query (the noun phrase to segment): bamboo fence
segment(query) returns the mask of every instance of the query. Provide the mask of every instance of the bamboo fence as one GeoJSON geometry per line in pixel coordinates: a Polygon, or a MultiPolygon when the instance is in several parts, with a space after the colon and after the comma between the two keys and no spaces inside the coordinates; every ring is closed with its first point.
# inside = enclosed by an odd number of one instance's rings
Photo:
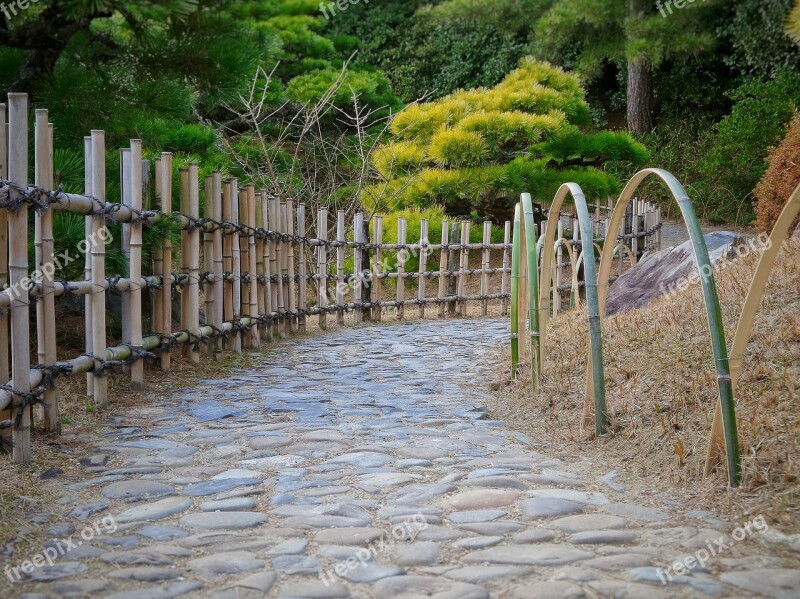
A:
{"type": "Polygon", "coordinates": [[[200,364],[203,354],[216,359],[225,350],[239,352],[307,329],[307,318],[318,317],[320,329],[345,322],[344,313],[353,313],[354,322],[379,321],[393,308],[393,318],[406,318],[406,309],[416,305],[419,316],[467,316],[467,304],[478,305],[480,314],[487,314],[490,301],[498,303],[501,314],[509,313],[511,224],[506,222],[504,243],[491,243],[491,223],[484,223],[483,243],[470,243],[470,222],[443,222],[441,244],[428,242],[429,222],[422,221],[419,240],[408,242],[406,221],[398,220],[398,244],[382,243],[382,216],[374,216],[371,239],[364,214],[354,214],[351,240],[347,235],[345,213],[330,215],[325,209],[308,216],[304,205],[280,200],[215,172],[201,180],[197,163],[175,172],[171,153],[162,153],[154,165],[156,209],[145,209],[150,163],[142,159],[142,141],[131,140],[130,147],[120,150],[120,197],[118,202],[106,200],[105,133],[93,130],[85,139],[85,191],[77,195],[53,188],[53,129],[46,110],[36,110],[34,141],[35,184],[29,184],[29,108],[26,94],[10,94],[8,105],[0,104],[0,333],[0,378],[9,382],[0,386],[0,428],[11,428],[14,463],[25,464],[31,461],[31,433],[35,408],[46,431],[60,432],[57,377],[86,373],[88,394],[99,409],[109,404],[108,377],[123,369],[135,388],[142,388],[145,359],[152,358],[166,371],[178,351],[194,364],[200,364]],[[84,281],[55,280],[53,217],[56,210],[84,215],[86,239],[84,281]],[[73,359],[57,361],[56,299],[68,295],[85,296],[85,353],[73,359]],[[180,231],[179,253],[167,236],[148,264],[142,263],[143,228],[161,221],[180,231]],[[128,263],[127,273],[106,273],[107,222],[122,224],[122,248],[128,263]],[[122,344],[108,347],[106,300],[111,291],[122,295],[122,344]],[[34,211],[35,276],[31,274],[28,255],[28,210],[34,211]],[[31,303],[35,304],[37,363],[31,365],[31,303]],[[419,268],[408,272],[404,262],[409,255],[420,255],[419,268]],[[397,288],[394,298],[383,298],[387,280],[397,288]],[[491,253],[502,253],[502,267],[491,267],[491,253]],[[470,294],[467,281],[477,277],[481,291],[470,294]],[[177,211],[172,195],[176,175],[179,192],[177,211]],[[145,294],[150,294],[152,311],[144,314],[145,294]],[[433,297],[428,292],[427,281],[438,282],[433,297]],[[440,270],[430,271],[427,265],[438,258],[440,270]],[[179,306],[179,328],[173,321],[173,310],[179,306]],[[393,256],[395,267],[386,268],[386,256],[393,256]],[[438,313],[425,312],[430,305],[439,305],[438,313]]]}

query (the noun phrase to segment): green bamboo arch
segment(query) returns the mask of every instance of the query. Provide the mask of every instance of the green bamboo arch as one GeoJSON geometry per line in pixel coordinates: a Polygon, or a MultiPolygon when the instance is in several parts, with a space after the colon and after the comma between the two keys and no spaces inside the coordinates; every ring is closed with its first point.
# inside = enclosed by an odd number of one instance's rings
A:
{"type": "MultiPolygon", "coordinates": [[[[575,307],[579,302],[579,293],[578,268],[576,267],[571,268],[571,290],[570,307],[575,307]]],[[[559,246],[564,247],[567,252],[570,265],[577,265],[574,251],[571,244],[567,239],[562,237],[556,240],[554,247],[554,255],[558,250],[559,246]]],[[[556,297],[557,290],[553,284],[553,296],[556,297]]]]}
{"type": "MultiPolygon", "coordinates": [[[[791,226],[800,212],[800,186],[798,186],[788,200],[770,234],[764,251],[760,257],[753,280],[747,294],[737,326],[730,352],[730,375],[732,391],[735,394],[742,370],[745,351],[752,333],[757,313],[767,287],[768,280],[784,240],[790,232],[791,226]]],[[[724,405],[717,401],[705,469],[707,476],[719,464],[727,447],[725,443],[726,435],[724,405]]]]}
{"type": "MultiPolygon", "coordinates": [[[[689,234],[698,267],[701,273],[707,272],[708,276],[700,276],[708,319],[712,349],[715,358],[720,406],[723,425],[730,486],[737,487],[741,479],[741,462],[730,366],[718,295],[712,267],[701,228],[688,195],[682,186],[672,174],[661,169],[646,169],[637,173],[626,185],[613,211],[608,230],[612,232],[619,231],[626,209],[637,189],[647,178],[654,176],[661,179],[678,204],[689,234]]],[[[613,254],[613,244],[606,243],[602,252],[598,277],[600,315],[604,316],[613,254]]],[[[594,393],[592,379],[598,371],[594,352],[592,352],[587,380],[586,398],[589,404],[594,393]]]]}
{"type": "Polygon", "coordinates": [[[521,199],[515,208],[513,232],[511,301],[511,330],[512,378],[516,378],[522,360],[529,358],[535,389],[541,367],[541,355],[539,349],[538,298],[538,259],[536,227],[532,202],[530,194],[522,194],[521,199]],[[526,331],[530,333],[530,344],[524,342],[520,345],[520,336],[526,331]]]}
{"type": "MultiPolygon", "coordinates": [[[[550,304],[551,267],[554,257],[555,240],[561,208],[567,196],[571,195],[575,205],[585,254],[587,250],[593,252],[593,229],[585,197],[580,187],[574,183],[566,183],[559,188],[550,207],[543,246],[541,271],[542,275],[539,290],[539,327],[540,361],[544,359],[547,339],[546,335],[550,304]]],[[[587,385],[592,391],[591,396],[594,406],[595,431],[598,436],[607,433],[607,421],[601,324],[595,260],[586,259],[584,267],[590,339],[590,357],[591,376],[587,376],[587,385]]]]}

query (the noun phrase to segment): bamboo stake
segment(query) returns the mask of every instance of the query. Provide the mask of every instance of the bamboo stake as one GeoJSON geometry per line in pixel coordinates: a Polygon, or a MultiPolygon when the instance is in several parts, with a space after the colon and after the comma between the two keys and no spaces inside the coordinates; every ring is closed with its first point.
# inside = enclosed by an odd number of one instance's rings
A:
{"type": "MultiPolygon", "coordinates": [[[[560,311],[561,298],[560,295],[560,287],[562,283],[563,261],[563,251],[562,244],[559,243],[556,255],[555,280],[552,292],[553,312],[553,317],[557,316],[560,311]]],[[[564,234],[563,225],[563,221],[559,218],[557,227],[557,239],[562,239],[564,234]]],[[[570,266],[573,271],[577,270],[575,260],[572,260],[570,266]]]]}
{"type": "MultiPolygon", "coordinates": [[[[259,289],[258,276],[259,272],[257,247],[255,234],[253,231],[256,227],[256,197],[255,188],[252,184],[247,187],[246,193],[247,197],[247,224],[250,228],[247,239],[248,243],[248,267],[250,275],[249,294],[249,315],[254,318],[260,314],[259,309],[259,289]]],[[[256,348],[260,348],[260,332],[258,324],[250,328],[250,346],[256,348]]]]}
{"type": "MultiPolygon", "coordinates": [[[[84,184],[86,196],[94,196],[92,169],[92,137],[87,135],[84,139],[84,184]]],[[[92,298],[91,294],[87,294],[84,299],[84,306],[85,314],[84,321],[86,354],[92,354],[92,298]]],[[[84,257],[84,280],[90,281],[92,269],[91,254],[87,245],[84,257]]],[[[92,215],[87,215],[84,220],[84,237],[87,244],[92,232],[92,215]]],[[[93,389],[94,380],[93,373],[86,373],[87,397],[92,398],[94,394],[93,389]]]]}
{"type": "MultiPolygon", "coordinates": [[[[213,240],[214,236],[213,231],[210,232],[206,231],[203,237],[203,267],[206,273],[213,273],[213,240]]],[[[205,219],[213,219],[213,176],[206,176],[204,182],[204,208],[203,215],[205,219]]],[[[213,284],[209,278],[204,285],[205,307],[205,324],[213,324],[213,315],[215,308],[214,303],[213,284]]],[[[213,356],[213,348],[211,342],[208,345],[209,354],[213,356]]]]}
{"type": "MultiPolygon", "coordinates": [[[[397,274],[397,302],[404,302],[405,298],[405,280],[403,276],[405,271],[405,262],[407,258],[407,250],[401,247],[406,244],[407,224],[406,219],[401,217],[397,221],[398,231],[398,243],[401,248],[398,252],[396,260],[397,262],[396,268],[397,274]]],[[[404,316],[404,306],[402,303],[397,306],[397,320],[403,320],[404,316]]]]}
{"type": "MultiPolygon", "coordinates": [[[[275,285],[273,285],[271,278],[274,273],[274,244],[269,238],[264,241],[263,247],[264,257],[265,293],[265,314],[271,317],[277,308],[275,298],[276,298],[275,285]]],[[[260,201],[262,212],[263,222],[263,226],[266,230],[270,230],[272,223],[269,219],[269,209],[270,207],[266,192],[262,190],[260,201]]],[[[270,321],[267,325],[266,330],[266,336],[268,341],[272,341],[274,337],[276,328],[274,323],[270,321]]]]}
{"type": "MultiPolygon", "coordinates": [[[[457,293],[457,276],[455,275],[457,254],[456,249],[450,248],[448,255],[448,281],[447,296],[454,297],[457,293]]],[[[457,239],[458,231],[458,223],[451,223],[450,238],[451,242],[457,239]]],[[[448,304],[448,315],[455,316],[457,308],[457,304],[456,300],[451,300],[448,304]]]]}
{"type": "MultiPolygon", "coordinates": [[[[218,332],[221,328],[224,320],[225,301],[224,266],[223,231],[218,226],[213,233],[213,267],[214,281],[213,285],[214,307],[212,314],[212,324],[217,332],[216,336],[209,345],[211,352],[215,359],[219,359],[222,346],[222,340],[218,332]]],[[[223,186],[220,172],[216,171],[212,173],[212,218],[219,223],[223,220],[223,186]]]]}
{"type": "MultiPolygon", "coordinates": [[[[163,290],[159,287],[153,290],[152,297],[152,315],[151,330],[156,333],[165,333],[162,329],[163,323],[163,290]]],[[[155,185],[156,207],[160,209],[163,183],[162,180],[162,160],[159,158],[155,160],[155,185]]],[[[157,244],[153,251],[153,271],[156,276],[160,277],[163,272],[163,258],[164,254],[163,249],[160,244],[157,244]]]]}
{"type": "MultiPolygon", "coordinates": [[[[502,263],[502,267],[503,271],[501,277],[501,295],[506,296],[509,292],[509,273],[507,272],[510,266],[509,261],[510,256],[508,246],[511,241],[511,222],[507,221],[505,223],[504,236],[504,245],[502,263]]],[[[501,301],[501,311],[503,316],[509,315],[509,300],[504,297],[501,301]]]]}
{"type": "MultiPolygon", "coordinates": [[[[105,216],[92,216],[92,234],[89,241],[92,265],[92,281],[93,291],[92,296],[92,353],[99,359],[95,359],[95,368],[102,368],[106,347],[105,254],[105,216]]],[[[105,133],[94,129],[91,133],[92,141],[92,175],[94,196],[105,203],[106,184],[105,171],[105,133]]],[[[95,373],[93,377],[94,404],[101,409],[108,405],[108,380],[104,373],[95,373]]]]}
{"type": "MultiPolygon", "coordinates": [[[[421,219],[420,224],[420,245],[418,271],[420,275],[427,271],[427,264],[429,252],[426,247],[429,243],[429,223],[427,219],[421,219]]],[[[418,282],[419,317],[424,319],[425,313],[425,304],[423,303],[426,298],[426,277],[420,276],[418,282]]]]}
{"type": "MultiPolygon", "coordinates": [[[[182,214],[189,214],[189,173],[187,168],[181,168],[179,171],[179,209],[182,214]]],[[[189,305],[190,301],[188,292],[191,281],[188,281],[180,290],[180,327],[185,330],[190,330],[187,324],[189,320],[189,305]]],[[[180,231],[180,272],[185,275],[189,270],[189,231],[186,229],[180,231]]],[[[181,348],[182,355],[185,357],[189,349],[188,344],[181,348]]]]}
{"type": "MultiPolygon", "coordinates": [[[[283,272],[282,263],[283,265],[283,242],[279,239],[272,242],[271,263],[273,266],[272,272],[276,277],[276,282],[273,291],[273,306],[279,318],[276,327],[278,334],[281,339],[285,339],[285,323],[284,319],[285,314],[284,287],[282,276],[283,272]]],[[[272,198],[269,203],[270,229],[275,232],[282,233],[280,217],[280,202],[278,198],[272,198]]]]}
{"type": "MultiPolygon", "coordinates": [[[[28,204],[23,204],[16,212],[9,214],[9,283],[12,290],[11,316],[12,362],[12,388],[25,393],[30,392],[29,313],[29,300],[24,282],[28,275],[28,204]]],[[[9,179],[24,189],[28,184],[28,94],[9,94],[9,179]]],[[[18,413],[13,415],[13,461],[17,464],[29,464],[31,457],[31,411],[26,408],[22,397],[15,395],[12,404],[17,406],[18,413]]],[[[12,188],[9,192],[9,200],[16,199],[20,193],[12,188]]]]}
{"type": "MultiPolygon", "coordinates": [[[[259,280],[256,285],[257,299],[257,315],[268,315],[267,306],[267,282],[263,278],[265,275],[265,242],[260,236],[255,242],[256,262],[256,273],[259,280]]],[[[263,191],[254,196],[253,201],[255,213],[255,227],[259,230],[265,229],[263,199],[263,191]]],[[[261,326],[258,331],[260,347],[260,339],[268,339],[268,325],[261,326]]]]}
{"type": "MultiPolygon", "coordinates": [[[[162,279],[162,292],[161,296],[162,304],[162,333],[168,338],[172,333],[172,243],[169,235],[165,237],[163,250],[162,279]]],[[[173,205],[172,193],[173,189],[173,158],[171,153],[161,153],[162,166],[161,173],[162,183],[161,204],[160,208],[162,213],[171,213],[173,205]]],[[[163,371],[169,371],[171,364],[171,353],[166,338],[161,353],[161,367],[163,371]]]]}
{"type": "Polygon", "coordinates": [[[380,216],[374,216],[373,223],[373,236],[375,247],[373,270],[372,300],[375,305],[372,312],[373,318],[376,322],[381,322],[382,318],[382,308],[381,304],[382,294],[382,286],[381,279],[377,277],[383,272],[382,259],[383,225],[383,218],[380,216]]]}
{"type": "MultiPolygon", "coordinates": [[[[439,278],[438,299],[441,300],[446,296],[447,286],[447,276],[446,272],[448,265],[449,255],[449,251],[447,247],[449,244],[449,236],[450,226],[448,220],[443,220],[442,226],[441,249],[440,253],[439,278]]],[[[439,303],[439,318],[445,318],[445,311],[446,307],[444,303],[439,303]]]]}
{"type": "MultiPolygon", "coordinates": [[[[238,232],[235,228],[232,237],[232,296],[233,320],[238,324],[242,317],[242,282],[241,275],[242,271],[240,237],[238,232]]],[[[232,218],[231,223],[238,228],[239,222],[239,204],[238,181],[234,178],[231,183],[231,189],[232,203],[231,214],[232,218]]],[[[232,337],[232,350],[238,354],[242,353],[242,338],[241,331],[237,330],[232,337]]]]}
{"type": "MultiPolygon", "coordinates": [[[[327,313],[324,309],[328,307],[327,280],[327,247],[324,243],[317,247],[318,301],[318,306],[321,311],[319,315],[319,325],[322,330],[327,330],[327,313]]],[[[327,218],[328,220],[328,210],[319,208],[316,226],[317,228],[317,238],[323,241],[327,241],[328,233],[327,218]]]]}
{"type": "Polygon", "coordinates": [[[364,310],[362,306],[364,281],[363,274],[362,251],[359,245],[363,243],[363,236],[364,220],[363,213],[359,212],[355,214],[353,227],[355,247],[354,252],[354,275],[355,279],[354,294],[354,302],[356,306],[354,313],[354,322],[359,323],[363,322],[364,316],[364,310]]]}
{"type": "MultiPolygon", "coordinates": [[[[234,191],[231,180],[224,181],[222,200],[222,222],[227,223],[232,223],[233,203],[233,195],[234,191]]],[[[233,246],[234,242],[232,233],[226,230],[222,239],[223,255],[223,271],[232,277],[233,270],[233,246]]],[[[228,278],[225,282],[224,289],[224,298],[223,302],[224,308],[223,321],[234,321],[233,282],[232,278],[228,278]]],[[[226,349],[233,349],[234,345],[233,339],[229,338],[226,343],[226,349]]]]}
{"type": "MultiPolygon", "coordinates": [[[[55,266],[54,261],[53,210],[49,208],[41,214],[36,214],[36,230],[38,244],[37,269],[40,274],[40,282],[42,294],[37,304],[37,334],[39,345],[39,363],[47,367],[55,366],[57,360],[54,279],[55,266]]],[[[53,154],[52,125],[48,123],[48,111],[39,109],[36,113],[35,145],[36,149],[36,184],[46,189],[53,189],[53,154]]],[[[39,412],[44,428],[47,432],[60,432],[61,425],[60,421],[57,389],[54,386],[45,390],[44,396],[45,406],[40,406],[39,412]]]]}
{"type": "MultiPolygon", "coordinates": [[[[638,261],[639,251],[638,235],[639,229],[639,216],[640,205],[637,199],[635,197],[632,201],[633,225],[631,244],[631,250],[638,261]]],[[[616,244],[616,240],[611,241],[616,244]]],[[[620,243],[624,243],[624,239],[620,243]]]]}
{"type": "MultiPolygon", "coordinates": [[[[469,250],[466,246],[469,244],[471,223],[468,221],[462,222],[461,235],[461,243],[462,247],[461,252],[459,280],[458,283],[458,296],[462,298],[466,295],[466,286],[468,276],[466,272],[469,268],[469,250]]],[[[460,317],[467,317],[467,301],[462,299],[460,302],[460,317]]]]}
{"type": "MultiPolygon", "coordinates": [[[[0,288],[4,287],[8,282],[9,247],[8,228],[8,210],[0,207],[0,288]]],[[[0,314],[0,380],[5,381],[10,380],[10,351],[9,320],[7,316],[0,314]]],[[[6,103],[0,103],[0,177],[8,180],[8,141],[7,108],[6,103]]]]}
{"type": "MultiPolygon", "coordinates": [[[[295,280],[295,244],[291,241],[286,244],[287,249],[286,256],[288,277],[287,282],[288,309],[291,314],[288,323],[289,328],[292,333],[296,333],[298,329],[297,304],[296,292],[297,284],[295,280]]],[[[286,202],[285,213],[285,229],[290,237],[294,237],[294,222],[295,216],[294,203],[290,200],[286,202]]]]}
{"type": "MultiPolygon", "coordinates": [[[[131,148],[124,148],[120,150],[120,175],[121,205],[131,207],[132,180],[130,175],[131,171],[131,148]]],[[[131,336],[131,314],[130,297],[129,293],[121,293],[121,321],[122,339],[126,342],[130,342],[131,336]]],[[[122,231],[121,248],[126,264],[130,265],[130,256],[131,226],[130,222],[122,225],[122,231]]],[[[125,275],[130,276],[129,270],[125,275]]]]}
{"type": "MultiPolygon", "coordinates": [[[[250,268],[249,243],[248,234],[240,234],[238,236],[239,240],[237,246],[239,248],[240,298],[240,318],[251,316],[250,311],[250,297],[249,293],[250,285],[250,281],[244,282],[246,274],[248,279],[251,272],[250,268]]],[[[248,225],[247,219],[248,215],[248,196],[246,188],[240,188],[237,195],[238,201],[238,223],[244,225],[248,225]]],[[[251,331],[248,330],[240,335],[242,348],[247,348],[251,347],[251,331]]]]}
{"type": "MultiPolygon", "coordinates": [[[[188,286],[184,286],[183,291],[188,297],[188,317],[185,326],[189,332],[197,336],[200,332],[199,313],[200,300],[199,295],[200,267],[200,229],[193,229],[189,234],[188,286]]],[[[199,167],[197,163],[191,163],[189,167],[189,198],[188,215],[193,218],[199,218],[199,167]]],[[[190,359],[193,364],[200,364],[200,355],[196,344],[191,344],[190,359]]]]}
{"type": "MultiPolygon", "coordinates": [[[[279,254],[280,286],[280,292],[282,300],[283,310],[283,318],[281,322],[281,327],[284,335],[288,334],[290,330],[289,300],[288,273],[288,242],[282,241],[280,246],[281,250],[279,254]]],[[[279,202],[277,208],[278,230],[283,234],[287,234],[287,212],[285,202],[279,202]]]]}
{"type": "MultiPolygon", "coordinates": [[[[129,272],[131,287],[128,293],[130,314],[130,320],[129,341],[134,351],[141,351],[143,343],[142,328],[142,265],[143,223],[130,223],[129,228],[130,233],[129,272]]],[[[143,177],[142,144],[141,140],[130,140],[130,168],[127,173],[130,183],[130,205],[134,210],[141,211],[143,207],[143,177]]],[[[144,363],[142,359],[138,359],[131,366],[131,379],[134,390],[141,390],[143,386],[144,363]]]]}
{"type": "MultiPolygon", "coordinates": [[[[481,295],[485,296],[489,294],[489,271],[491,264],[491,258],[488,246],[491,242],[491,222],[484,221],[483,241],[485,248],[483,252],[482,268],[481,295]]],[[[481,315],[486,316],[488,313],[488,300],[484,299],[482,303],[481,315]]]]}
{"type": "Polygon", "coordinates": [[[336,251],[337,255],[336,300],[336,305],[341,308],[337,312],[337,324],[344,324],[344,318],[345,290],[346,286],[345,275],[345,246],[342,244],[346,243],[345,224],[345,211],[339,210],[337,214],[337,229],[336,238],[338,245],[336,251]]]}
{"type": "MultiPolygon", "coordinates": [[[[307,245],[305,241],[301,241],[298,265],[299,285],[298,300],[300,313],[299,322],[299,328],[301,332],[306,332],[306,316],[305,311],[308,307],[307,294],[308,283],[307,278],[307,245]]],[[[305,238],[306,231],[305,216],[305,204],[298,204],[297,209],[297,231],[298,235],[301,239],[305,238]]]]}

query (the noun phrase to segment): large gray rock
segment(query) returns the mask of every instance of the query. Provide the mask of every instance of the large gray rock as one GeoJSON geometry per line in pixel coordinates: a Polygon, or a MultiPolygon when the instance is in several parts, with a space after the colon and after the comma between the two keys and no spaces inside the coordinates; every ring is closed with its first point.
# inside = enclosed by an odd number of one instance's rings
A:
{"type": "MultiPolygon", "coordinates": [[[[660,251],[646,258],[626,272],[610,286],[607,301],[606,314],[610,315],[645,306],[657,298],[671,293],[686,285],[692,276],[697,277],[698,271],[690,240],[680,245],[660,251]]],[[[724,231],[717,231],[704,235],[712,263],[718,262],[727,254],[731,247],[738,245],[739,237],[736,233],[724,231]]]]}

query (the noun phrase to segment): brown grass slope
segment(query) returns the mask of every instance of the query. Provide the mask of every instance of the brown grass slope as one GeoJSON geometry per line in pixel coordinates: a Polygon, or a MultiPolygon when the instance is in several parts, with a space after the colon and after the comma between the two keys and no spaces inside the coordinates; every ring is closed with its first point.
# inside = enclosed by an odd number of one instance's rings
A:
{"type": "MultiPolygon", "coordinates": [[[[627,480],[650,492],[667,489],[682,493],[690,504],[720,507],[740,514],[746,512],[763,513],[774,521],[797,528],[800,514],[800,335],[800,239],[787,240],[773,272],[749,345],[736,402],[743,458],[744,482],[739,490],[727,490],[724,471],[707,480],[702,475],[717,391],[704,302],[699,284],[640,309],[612,317],[603,324],[607,393],[613,433],[605,438],[590,440],[594,431],[580,430],[587,350],[587,325],[585,309],[565,313],[551,321],[543,382],[534,399],[530,398],[530,381],[520,381],[496,407],[497,414],[536,438],[549,441],[567,455],[589,455],[594,462],[625,470],[627,480]]],[[[716,273],[727,337],[730,343],[759,255],[755,254],[724,264],[716,273]]]]}

